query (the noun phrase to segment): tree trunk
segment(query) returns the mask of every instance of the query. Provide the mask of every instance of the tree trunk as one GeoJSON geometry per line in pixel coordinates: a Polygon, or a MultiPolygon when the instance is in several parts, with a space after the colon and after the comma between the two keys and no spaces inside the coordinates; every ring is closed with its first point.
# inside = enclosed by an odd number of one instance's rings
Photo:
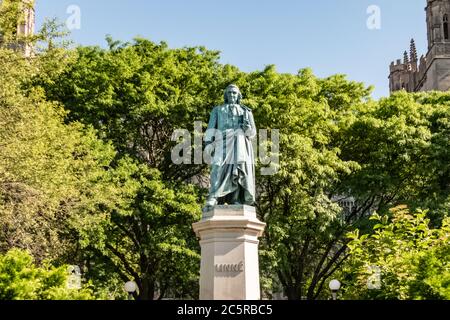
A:
{"type": "Polygon", "coordinates": [[[300,300],[301,298],[299,294],[299,292],[298,288],[294,285],[293,285],[286,288],[286,293],[289,301],[290,300],[300,300]]]}
{"type": "Polygon", "coordinates": [[[154,280],[150,279],[142,279],[142,290],[139,295],[139,300],[154,300],[155,298],[155,284],[154,280]]]}

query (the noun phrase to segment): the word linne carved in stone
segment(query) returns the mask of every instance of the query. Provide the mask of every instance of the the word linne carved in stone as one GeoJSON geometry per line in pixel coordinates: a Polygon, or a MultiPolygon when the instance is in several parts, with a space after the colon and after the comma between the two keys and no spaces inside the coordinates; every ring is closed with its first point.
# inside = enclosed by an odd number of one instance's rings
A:
{"type": "Polygon", "coordinates": [[[222,273],[231,272],[239,272],[239,273],[244,271],[244,264],[245,263],[241,262],[237,264],[216,264],[215,267],[216,272],[222,273]]]}

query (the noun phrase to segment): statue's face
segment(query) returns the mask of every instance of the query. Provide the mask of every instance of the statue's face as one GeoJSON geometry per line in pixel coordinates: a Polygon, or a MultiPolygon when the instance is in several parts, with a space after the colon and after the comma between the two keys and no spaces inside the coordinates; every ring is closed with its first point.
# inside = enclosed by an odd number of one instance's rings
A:
{"type": "Polygon", "coordinates": [[[231,87],[227,92],[228,102],[231,104],[237,104],[239,97],[239,92],[237,88],[231,87]]]}

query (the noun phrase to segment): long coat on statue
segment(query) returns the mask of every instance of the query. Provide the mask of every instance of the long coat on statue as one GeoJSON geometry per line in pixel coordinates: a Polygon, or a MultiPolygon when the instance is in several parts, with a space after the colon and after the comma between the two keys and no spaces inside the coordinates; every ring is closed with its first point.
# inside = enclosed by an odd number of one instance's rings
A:
{"type": "Polygon", "coordinates": [[[249,205],[253,205],[255,201],[255,162],[254,149],[252,143],[256,135],[256,128],[253,115],[251,109],[242,105],[236,104],[225,104],[214,108],[211,114],[205,139],[206,145],[213,144],[214,146],[211,162],[211,185],[209,197],[216,198],[221,205],[225,203],[232,204],[239,203],[249,205]]]}

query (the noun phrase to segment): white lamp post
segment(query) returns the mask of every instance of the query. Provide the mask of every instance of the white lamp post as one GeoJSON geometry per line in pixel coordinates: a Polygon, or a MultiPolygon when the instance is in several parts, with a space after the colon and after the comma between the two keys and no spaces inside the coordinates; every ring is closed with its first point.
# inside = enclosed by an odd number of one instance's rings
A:
{"type": "Polygon", "coordinates": [[[128,299],[131,300],[133,299],[133,293],[137,290],[137,286],[135,282],[133,281],[126,282],[124,287],[126,292],[128,292],[128,299]]]}
{"type": "Polygon", "coordinates": [[[341,287],[341,283],[337,280],[333,280],[329,282],[329,287],[332,293],[333,300],[337,300],[337,293],[341,287]]]}

